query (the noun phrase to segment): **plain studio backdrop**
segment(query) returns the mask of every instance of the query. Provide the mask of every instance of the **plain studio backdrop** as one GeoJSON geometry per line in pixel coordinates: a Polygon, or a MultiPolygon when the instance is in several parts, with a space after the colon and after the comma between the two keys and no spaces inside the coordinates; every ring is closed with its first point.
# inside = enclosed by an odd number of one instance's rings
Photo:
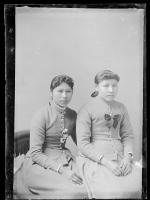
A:
{"type": "Polygon", "coordinates": [[[81,106],[86,103],[94,89],[94,78],[97,72],[104,69],[109,69],[119,74],[120,78],[118,94],[116,100],[123,102],[128,109],[135,136],[135,158],[140,159],[142,152],[142,125],[143,121],[142,117],[143,113],[143,70],[144,16],[144,9],[97,9],[65,8],[40,8],[16,7],[16,47],[15,90],[15,131],[29,129],[31,120],[36,111],[44,105],[48,103],[49,99],[49,89],[50,83],[53,77],[59,74],[66,74],[72,77],[75,83],[73,97],[70,106],[78,112],[81,106]]]}

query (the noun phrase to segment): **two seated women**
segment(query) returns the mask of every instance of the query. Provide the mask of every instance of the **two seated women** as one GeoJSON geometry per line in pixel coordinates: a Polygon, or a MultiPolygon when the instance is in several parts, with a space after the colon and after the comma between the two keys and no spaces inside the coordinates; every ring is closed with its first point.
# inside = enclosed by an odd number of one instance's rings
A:
{"type": "Polygon", "coordinates": [[[96,75],[95,80],[95,91],[92,95],[91,100],[79,111],[78,116],[75,111],[67,106],[72,99],[74,83],[72,78],[65,75],[61,75],[54,77],[50,85],[50,95],[51,99],[48,104],[39,110],[32,119],[30,131],[30,148],[24,159],[22,168],[20,170],[24,185],[28,194],[33,194],[34,198],[63,199],[113,198],[140,198],[142,181],[141,169],[134,164],[133,145],[133,141],[134,137],[127,109],[123,104],[114,100],[117,94],[118,85],[119,79],[118,75],[108,70],[104,70],[96,75]],[[73,153],[71,147],[77,145],[77,154],[73,153]],[[71,146],[67,148],[67,143],[70,139],[71,146]]]}

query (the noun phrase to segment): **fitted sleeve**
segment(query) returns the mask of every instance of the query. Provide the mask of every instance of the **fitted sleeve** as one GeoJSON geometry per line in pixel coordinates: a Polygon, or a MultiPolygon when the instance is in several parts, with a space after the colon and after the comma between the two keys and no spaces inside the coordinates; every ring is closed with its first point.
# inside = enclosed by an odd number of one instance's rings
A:
{"type": "Polygon", "coordinates": [[[77,117],[76,131],[77,137],[77,145],[79,149],[79,150],[83,155],[92,160],[99,163],[102,156],[100,153],[94,150],[91,141],[91,118],[90,114],[87,109],[86,107],[83,107],[78,114],[77,117]]]}
{"type": "Polygon", "coordinates": [[[52,160],[46,155],[42,152],[43,146],[45,140],[46,124],[46,119],[44,113],[45,112],[38,112],[34,117],[31,122],[30,131],[30,154],[33,162],[34,162],[45,168],[50,168],[54,170],[55,171],[57,171],[57,168],[59,168],[60,163],[58,163],[52,160]]]}
{"type": "Polygon", "coordinates": [[[133,143],[134,137],[132,128],[128,112],[125,106],[123,106],[123,115],[120,127],[120,132],[121,140],[124,146],[124,155],[128,155],[126,154],[131,153],[133,154],[133,143]]]}

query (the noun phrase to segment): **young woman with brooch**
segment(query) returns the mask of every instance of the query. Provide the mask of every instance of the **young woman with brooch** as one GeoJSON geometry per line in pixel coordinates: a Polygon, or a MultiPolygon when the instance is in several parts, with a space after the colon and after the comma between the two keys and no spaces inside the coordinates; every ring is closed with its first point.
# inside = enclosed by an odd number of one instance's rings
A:
{"type": "Polygon", "coordinates": [[[74,199],[78,199],[87,198],[87,193],[85,187],[84,187],[82,178],[80,177],[76,163],[75,155],[72,154],[72,149],[68,149],[66,146],[66,143],[69,138],[71,142],[72,140],[71,148],[76,148],[76,112],[67,106],[72,98],[73,93],[73,89],[74,83],[72,78],[66,75],[59,75],[54,77],[51,83],[50,88],[51,101],[44,107],[37,112],[33,119],[31,123],[30,134],[30,148],[28,152],[25,157],[22,169],[22,177],[26,190],[29,195],[33,194],[35,199],[74,199]]]}

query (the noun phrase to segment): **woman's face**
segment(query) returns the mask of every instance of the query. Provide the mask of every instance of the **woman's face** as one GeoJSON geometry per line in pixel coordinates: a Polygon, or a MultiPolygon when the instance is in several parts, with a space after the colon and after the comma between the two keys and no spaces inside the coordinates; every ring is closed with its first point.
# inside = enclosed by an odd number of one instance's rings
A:
{"type": "Polygon", "coordinates": [[[97,86],[97,88],[96,88],[99,93],[99,97],[100,96],[107,101],[111,101],[116,97],[118,90],[118,81],[114,79],[107,79],[109,80],[104,80],[100,82],[97,86]]]}
{"type": "Polygon", "coordinates": [[[58,105],[62,107],[66,107],[71,100],[73,92],[73,91],[69,85],[64,82],[65,83],[61,83],[60,85],[53,89],[53,91],[51,93],[53,101],[58,105]]]}

